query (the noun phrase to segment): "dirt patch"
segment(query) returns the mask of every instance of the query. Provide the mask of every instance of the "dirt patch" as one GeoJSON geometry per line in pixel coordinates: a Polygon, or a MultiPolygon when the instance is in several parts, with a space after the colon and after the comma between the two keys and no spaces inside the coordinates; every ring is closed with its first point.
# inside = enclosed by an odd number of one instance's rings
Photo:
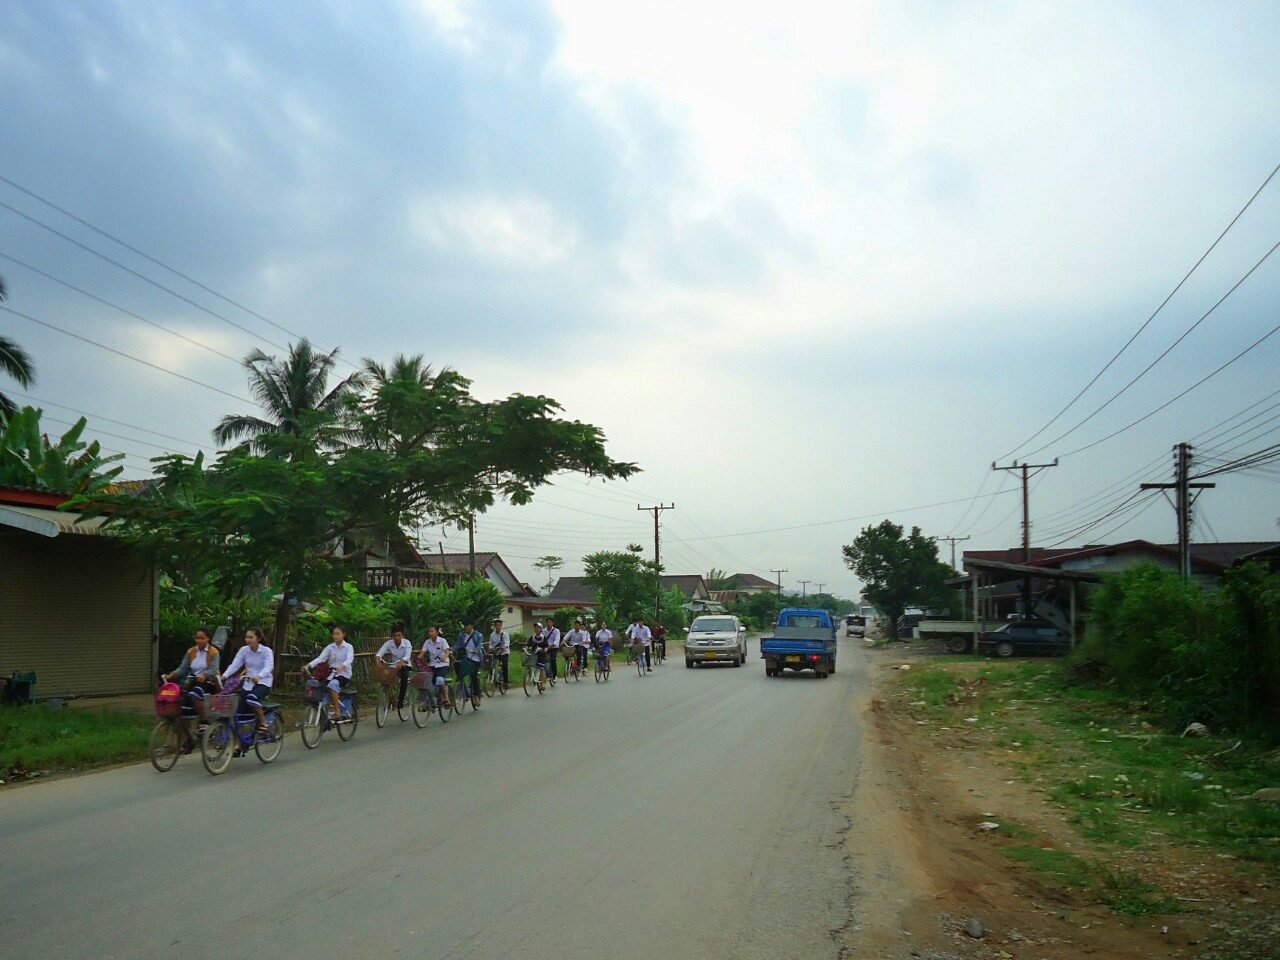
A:
{"type": "MultiPolygon", "coordinates": [[[[1280,958],[1280,881],[1273,866],[1229,859],[1204,845],[1151,842],[1131,851],[1105,850],[1085,838],[1049,795],[1050,788],[1019,775],[1017,748],[977,725],[942,721],[922,710],[900,668],[921,669],[939,652],[919,644],[866,650],[872,682],[866,702],[856,705],[868,722],[863,771],[848,810],[852,825],[846,846],[863,884],[853,912],[860,922],[842,935],[847,955],[892,958],[1037,958],[1053,960],[1081,957],[1280,958]],[[1110,898],[1141,897],[1143,916],[1128,916],[1099,901],[1100,892],[1110,898]],[[965,932],[965,923],[980,919],[984,936],[976,939],[965,932]]],[[[947,668],[965,674],[986,665],[976,659],[947,668]]],[[[967,684],[951,700],[971,695],[967,684]]]]}

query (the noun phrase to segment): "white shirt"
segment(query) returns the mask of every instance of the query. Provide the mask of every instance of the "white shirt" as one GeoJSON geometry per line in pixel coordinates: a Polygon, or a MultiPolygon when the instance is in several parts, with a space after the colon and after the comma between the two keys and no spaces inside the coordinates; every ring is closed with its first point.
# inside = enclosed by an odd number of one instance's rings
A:
{"type": "Polygon", "coordinates": [[[351,643],[344,641],[340,646],[336,643],[329,643],[317,657],[307,665],[313,668],[321,662],[327,662],[331,668],[335,676],[351,677],[354,660],[354,649],[351,643]]]}
{"type": "Polygon", "coordinates": [[[500,654],[510,654],[510,637],[505,631],[497,632],[491,633],[488,641],[490,650],[500,654]]]}
{"type": "Polygon", "coordinates": [[[652,636],[650,628],[644,624],[638,627],[633,635],[633,639],[640,641],[646,646],[650,646],[652,636]]]}
{"type": "Polygon", "coordinates": [[[263,684],[269,687],[273,684],[274,655],[270,647],[260,644],[256,653],[246,644],[239,649],[223,675],[231,678],[243,667],[250,682],[263,684]]]}
{"type": "Polygon", "coordinates": [[[207,646],[202,650],[197,646],[194,653],[190,659],[189,668],[191,675],[196,676],[207,672],[208,668],[209,654],[212,646],[207,646]]]}
{"type": "Polygon", "coordinates": [[[450,647],[443,637],[438,637],[435,641],[429,638],[424,641],[421,649],[423,654],[429,659],[432,667],[448,667],[450,647]]]}
{"type": "Polygon", "coordinates": [[[612,632],[606,628],[602,628],[596,632],[595,637],[596,641],[601,644],[611,643],[613,636],[612,632]]]}
{"type": "Polygon", "coordinates": [[[561,646],[561,633],[558,628],[553,627],[546,633],[548,648],[557,649],[561,646]]]}
{"type": "Polygon", "coordinates": [[[633,623],[626,628],[626,635],[631,639],[635,639],[637,633],[639,629],[639,624],[633,623]]]}
{"type": "Polygon", "coordinates": [[[389,654],[392,659],[392,666],[404,663],[409,663],[413,650],[411,643],[403,637],[398,645],[394,639],[386,641],[380,648],[377,655],[380,659],[386,660],[389,654]]]}

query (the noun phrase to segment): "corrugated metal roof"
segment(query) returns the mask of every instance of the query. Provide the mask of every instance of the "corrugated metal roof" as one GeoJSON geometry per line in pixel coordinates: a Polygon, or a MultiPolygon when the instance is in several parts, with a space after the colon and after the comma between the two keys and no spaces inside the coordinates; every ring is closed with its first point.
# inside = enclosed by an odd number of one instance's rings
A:
{"type": "Polygon", "coordinates": [[[16,528],[51,538],[64,534],[83,535],[102,535],[105,517],[96,517],[79,523],[80,513],[75,513],[34,507],[13,505],[0,505],[0,525],[16,528]]]}

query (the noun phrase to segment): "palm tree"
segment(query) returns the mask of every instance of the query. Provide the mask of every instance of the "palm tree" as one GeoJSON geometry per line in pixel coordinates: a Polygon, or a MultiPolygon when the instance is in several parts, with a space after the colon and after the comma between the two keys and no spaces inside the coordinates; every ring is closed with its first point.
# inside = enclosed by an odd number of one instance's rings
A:
{"type": "MultiPolygon", "coordinates": [[[[21,387],[27,388],[35,381],[35,366],[29,355],[15,342],[7,337],[0,336],[0,371],[17,381],[21,387]]],[[[18,406],[7,396],[0,392],[0,415],[7,420],[16,412],[18,406]]],[[[2,280],[0,280],[0,303],[7,298],[7,291],[2,280]]]]}
{"type": "MultiPolygon", "coordinates": [[[[265,413],[265,417],[250,415],[225,415],[213,432],[214,440],[223,445],[248,437],[255,452],[265,452],[264,437],[273,434],[300,435],[316,429],[316,414],[328,415],[332,423],[342,424],[348,398],[358,397],[365,385],[367,377],[364,371],[356,371],[329,388],[328,384],[339,353],[337,348],[328,353],[320,352],[305,338],[290,346],[288,357],[281,361],[256,349],[241,363],[248,372],[250,392],[265,413]]],[[[329,447],[341,446],[347,430],[327,431],[320,445],[329,447]]]]}
{"type": "Polygon", "coordinates": [[[425,357],[421,354],[410,356],[398,354],[389,365],[384,365],[369,358],[364,359],[364,372],[376,386],[384,386],[394,382],[403,382],[428,387],[432,385],[436,377],[431,366],[425,362],[425,357]]]}

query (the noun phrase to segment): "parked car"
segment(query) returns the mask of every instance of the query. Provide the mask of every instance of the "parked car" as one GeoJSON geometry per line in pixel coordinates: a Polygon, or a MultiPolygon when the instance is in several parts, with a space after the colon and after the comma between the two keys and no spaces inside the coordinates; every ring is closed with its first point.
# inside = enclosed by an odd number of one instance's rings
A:
{"type": "Polygon", "coordinates": [[[722,662],[732,663],[736,667],[740,667],[745,660],[747,650],[746,629],[736,616],[726,615],[704,615],[696,618],[690,626],[685,644],[685,667],[692,667],[695,663],[722,662]]]}
{"type": "Polygon", "coordinates": [[[1010,622],[993,631],[981,633],[978,642],[978,653],[1006,658],[1018,653],[1059,655],[1070,650],[1070,636],[1065,630],[1043,621],[1022,620],[1010,622]]]}
{"type": "Polygon", "coordinates": [[[850,614],[845,616],[845,630],[846,636],[852,636],[865,637],[866,631],[866,616],[854,614],[850,614]]]}

